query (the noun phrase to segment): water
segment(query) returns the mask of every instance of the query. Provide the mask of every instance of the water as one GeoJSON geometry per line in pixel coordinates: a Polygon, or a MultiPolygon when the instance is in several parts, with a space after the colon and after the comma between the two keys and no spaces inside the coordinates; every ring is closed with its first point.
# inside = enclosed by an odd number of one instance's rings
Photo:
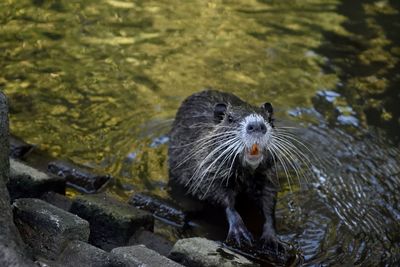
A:
{"type": "Polygon", "coordinates": [[[400,126],[399,88],[400,26],[400,3],[396,0],[371,1],[308,0],[300,1],[121,1],[9,0],[0,2],[0,87],[10,98],[12,132],[54,157],[62,157],[111,173],[117,180],[108,190],[123,200],[135,192],[146,191],[166,197],[167,168],[166,163],[167,133],[177,108],[185,97],[205,87],[212,87],[234,93],[251,103],[272,102],[277,111],[276,118],[299,128],[296,133],[321,160],[314,160],[313,171],[316,177],[305,186],[293,185],[291,192],[285,183],[279,196],[277,213],[278,229],[285,240],[296,242],[303,251],[307,265],[396,265],[400,260],[399,138],[400,126]]]}

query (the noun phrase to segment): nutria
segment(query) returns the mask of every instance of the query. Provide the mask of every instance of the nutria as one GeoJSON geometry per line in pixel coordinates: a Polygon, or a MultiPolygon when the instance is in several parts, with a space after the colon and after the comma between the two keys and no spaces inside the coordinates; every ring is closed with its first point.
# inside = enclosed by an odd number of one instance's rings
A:
{"type": "Polygon", "coordinates": [[[186,192],[199,200],[208,202],[225,210],[229,228],[226,241],[234,246],[253,245],[255,240],[235,208],[238,194],[247,194],[261,210],[265,220],[260,241],[262,246],[274,247],[285,250],[286,244],[280,241],[276,235],[274,214],[275,210],[277,194],[276,173],[274,169],[274,161],[280,158],[276,151],[279,151],[279,137],[274,126],[273,109],[269,102],[257,107],[249,104],[232,94],[213,90],[206,90],[192,95],[184,100],[178,111],[170,133],[169,155],[169,167],[170,181],[185,188],[186,192]]]}

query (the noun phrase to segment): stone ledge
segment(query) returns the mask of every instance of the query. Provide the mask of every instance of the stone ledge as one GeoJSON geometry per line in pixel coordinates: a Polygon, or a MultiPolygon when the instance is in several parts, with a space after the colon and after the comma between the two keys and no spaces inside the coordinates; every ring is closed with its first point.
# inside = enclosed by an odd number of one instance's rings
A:
{"type": "Polygon", "coordinates": [[[95,193],[106,185],[112,178],[110,175],[106,174],[99,173],[96,171],[87,167],[78,165],[72,162],[64,160],[56,160],[48,163],[48,171],[53,174],[61,177],[65,179],[67,184],[72,187],[82,192],[87,193],[95,193]]]}
{"type": "Polygon", "coordinates": [[[129,199],[128,203],[136,207],[153,213],[156,218],[160,218],[169,222],[176,224],[181,227],[185,226],[186,220],[186,215],[184,211],[177,205],[171,201],[167,201],[166,199],[161,199],[160,197],[148,194],[142,193],[136,193],[129,199]]]}
{"type": "Polygon", "coordinates": [[[207,267],[214,267],[219,266],[223,267],[242,266],[251,267],[260,265],[251,262],[244,257],[238,254],[220,246],[217,242],[202,238],[197,237],[195,238],[190,238],[178,240],[175,244],[170,253],[169,258],[170,258],[186,266],[207,267]]]}
{"type": "Polygon", "coordinates": [[[10,153],[9,153],[11,158],[20,159],[24,159],[27,155],[31,154],[30,153],[34,148],[34,146],[30,144],[27,143],[21,139],[15,136],[11,135],[10,138],[10,153]]]}
{"type": "Polygon", "coordinates": [[[8,110],[8,105],[6,96],[0,91],[0,179],[3,179],[4,182],[7,183],[9,175],[9,133],[8,110]]]}
{"type": "Polygon", "coordinates": [[[173,246],[173,242],[170,241],[161,236],[147,230],[145,230],[141,229],[135,233],[129,241],[129,245],[140,245],[138,244],[144,245],[148,248],[153,250],[164,256],[168,256],[173,246]]]}
{"type": "Polygon", "coordinates": [[[25,254],[24,244],[23,243],[19,233],[13,222],[12,214],[9,195],[6,186],[9,176],[9,143],[8,120],[8,107],[7,100],[4,94],[0,90],[0,213],[1,211],[0,220],[0,266],[17,266],[19,267],[32,266],[33,262],[29,260],[25,254]]]}
{"type": "Polygon", "coordinates": [[[108,251],[116,247],[127,245],[130,238],[138,230],[142,228],[149,230],[153,230],[154,222],[153,216],[149,213],[120,202],[104,194],[99,194],[95,195],[80,195],[74,199],[70,211],[73,213],[89,221],[91,230],[90,239],[90,243],[108,251]]]}
{"type": "Polygon", "coordinates": [[[62,253],[56,262],[61,266],[74,267],[86,266],[105,267],[136,267],[141,266],[140,262],[135,262],[133,259],[129,261],[117,255],[112,254],[86,243],[79,241],[71,241],[62,253]]]}
{"type": "Polygon", "coordinates": [[[135,245],[137,246],[120,247],[116,248],[111,251],[112,254],[117,255],[125,259],[133,262],[138,261],[145,266],[154,267],[162,266],[167,267],[182,267],[182,265],[175,262],[169,259],[150,249],[143,245],[135,245]]]}
{"type": "Polygon", "coordinates": [[[37,170],[21,162],[14,159],[10,159],[10,178],[7,184],[10,194],[11,198],[14,199],[24,197],[39,197],[44,193],[48,191],[52,191],[64,194],[65,190],[65,181],[63,178],[47,174],[43,172],[37,170]]]}
{"type": "Polygon", "coordinates": [[[50,204],[59,208],[65,211],[69,212],[70,209],[72,204],[72,200],[66,196],[55,192],[49,191],[51,192],[47,192],[40,197],[40,199],[45,201],[50,204]]]}
{"type": "Polygon", "coordinates": [[[30,248],[34,255],[38,255],[47,259],[55,259],[63,250],[71,240],[75,240],[88,241],[89,237],[89,223],[77,216],[60,209],[39,199],[23,198],[15,201],[13,205],[14,216],[14,220],[25,242],[30,248]]]}

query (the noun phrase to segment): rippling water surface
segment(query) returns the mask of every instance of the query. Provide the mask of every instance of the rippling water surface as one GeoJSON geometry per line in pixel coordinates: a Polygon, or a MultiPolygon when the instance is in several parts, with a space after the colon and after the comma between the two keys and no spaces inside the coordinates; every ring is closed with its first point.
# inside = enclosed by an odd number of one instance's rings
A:
{"type": "Polygon", "coordinates": [[[294,132],[314,152],[312,170],[315,177],[310,176],[305,186],[292,186],[291,191],[284,182],[277,209],[278,227],[284,239],[296,242],[303,251],[307,265],[326,265],[359,264],[365,266],[400,264],[400,165],[399,153],[400,109],[399,105],[400,3],[395,0],[372,1],[307,0],[269,1],[125,1],[7,0],[0,3],[0,87],[10,98],[12,132],[54,157],[62,157],[109,172],[117,179],[108,190],[124,200],[135,192],[144,190],[166,197],[167,168],[166,163],[167,133],[177,108],[185,97],[205,87],[212,87],[235,94],[254,104],[271,101],[277,111],[278,125],[285,122],[299,129],[294,132]]]}

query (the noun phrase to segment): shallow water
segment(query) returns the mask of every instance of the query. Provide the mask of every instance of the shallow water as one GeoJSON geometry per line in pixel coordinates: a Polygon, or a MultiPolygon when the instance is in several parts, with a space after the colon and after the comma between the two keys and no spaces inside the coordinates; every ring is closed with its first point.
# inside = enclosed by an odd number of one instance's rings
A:
{"type": "Polygon", "coordinates": [[[24,1],[8,0],[0,3],[0,87],[10,98],[12,132],[54,157],[62,157],[109,172],[117,179],[108,190],[124,200],[137,191],[146,191],[166,197],[167,168],[166,163],[167,133],[177,108],[185,97],[205,87],[212,87],[233,93],[254,104],[271,101],[276,109],[277,123],[294,125],[298,136],[314,152],[312,171],[316,178],[309,177],[303,186],[283,182],[277,210],[278,228],[284,239],[297,243],[304,252],[306,265],[394,265],[400,261],[399,137],[400,127],[399,86],[400,28],[399,1],[341,1],[337,0],[271,1],[86,1],[40,0],[24,1]]]}

